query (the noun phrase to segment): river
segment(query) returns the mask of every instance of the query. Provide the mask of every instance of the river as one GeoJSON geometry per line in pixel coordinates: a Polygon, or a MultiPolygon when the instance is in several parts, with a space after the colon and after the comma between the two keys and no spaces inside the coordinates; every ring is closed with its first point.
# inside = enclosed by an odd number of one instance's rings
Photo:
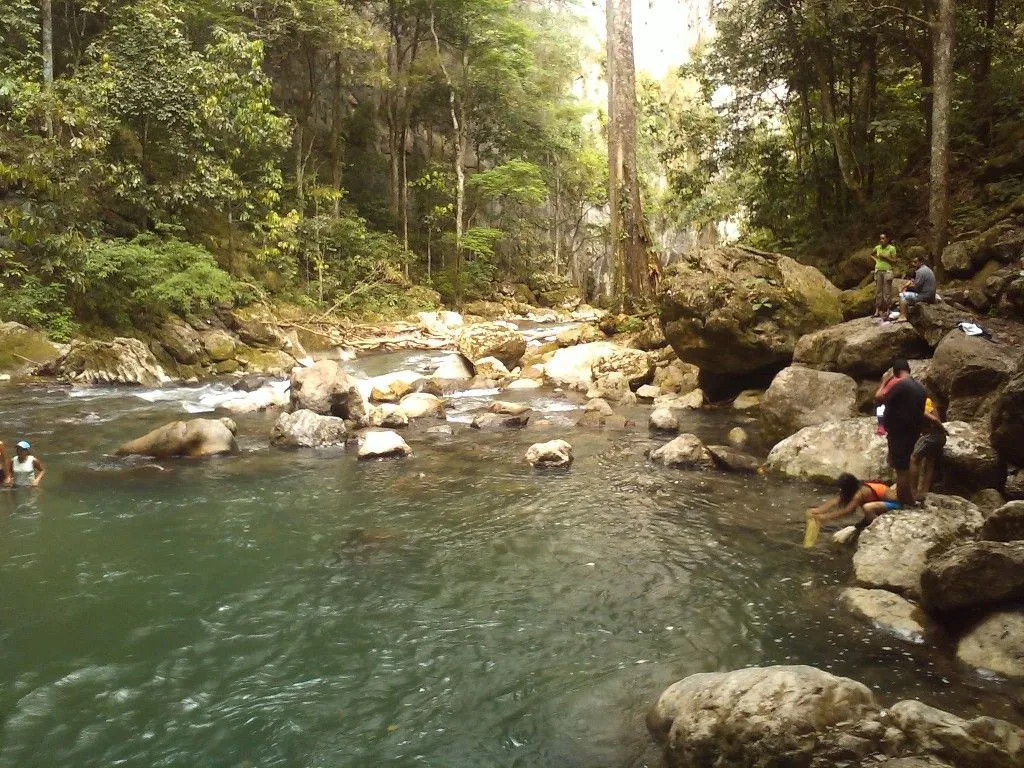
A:
{"type": "MultiPolygon", "coordinates": [[[[837,592],[849,579],[849,552],[822,545],[810,553],[800,548],[803,511],[821,492],[768,478],[666,470],[646,461],[645,409],[635,409],[641,428],[626,432],[576,431],[569,402],[552,392],[521,393],[551,424],[514,433],[481,433],[461,425],[489,396],[457,397],[452,410],[454,436],[408,431],[414,455],[399,461],[357,463],[353,451],[285,452],[267,447],[272,416],[239,418],[241,455],[199,462],[134,463],[111,458],[118,443],[223,398],[223,385],[146,392],[0,384],[0,436],[9,444],[26,435],[48,467],[43,489],[0,492],[0,768],[218,766],[655,766],[659,758],[642,724],[645,710],[668,684],[691,673],[777,663],[808,663],[864,681],[887,703],[913,696],[963,715],[990,713],[1020,722],[1015,690],[958,669],[948,653],[906,645],[856,621],[836,605],[837,592]],[[569,472],[535,472],[521,461],[530,442],[566,436],[575,446],[577,460],[569,472]]],[[[718,443],[738,418],[726,410],[684,416],[684,428],[718,443]]],[[[430,368],[438,354],[406,353],[371,357],[351,364],[370,375],[408,365],[430,368]]]]}

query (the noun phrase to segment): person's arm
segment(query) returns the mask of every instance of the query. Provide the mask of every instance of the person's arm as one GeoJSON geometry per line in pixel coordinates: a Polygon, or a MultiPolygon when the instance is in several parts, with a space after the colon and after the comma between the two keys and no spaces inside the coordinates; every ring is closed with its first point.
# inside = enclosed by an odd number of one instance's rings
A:
{"type": "Polygon", "coordinates": [[[822,511],[820,507],[812,511],[811,515],[820,522],[827,522],[845,517],[853,513],[861,504],[863,500],[863,488],[857,492],[845,506],[840,506],[838,497],[830,501],[829,506],[835,506],[836,508],[834,512],[822,511]]]}
{"type": "Polygon", "coordinates": [[[820,521],[823,515],[827,514],[833,507],[838,505],[839,501],[838,495],[829,499],[820,505],[819,506],[810,508],[807,513],[809,517],[812,517],[820,521]]]}
{"type": "Polygon", "coordinates": [[[31,484],[32,487],[38,487],[45,474],[45,469],[41,461],[37,458],[33,457],[34,465],[36,472],[35,476],[31,484]]]}
{"type": "Polygon", "coordinates": [[[943,423],[941,419],[935,411],[925,411],[924,414],[925,418],[937,425],[942,426],[943,423]]]}
{"type": "Polygon", "coordinates": [[[893,377],[892,371],[890,369],[883,377],[874,395],[874,400],[878,405],[883,401],[888,391],[888,389],[893,377]]]}

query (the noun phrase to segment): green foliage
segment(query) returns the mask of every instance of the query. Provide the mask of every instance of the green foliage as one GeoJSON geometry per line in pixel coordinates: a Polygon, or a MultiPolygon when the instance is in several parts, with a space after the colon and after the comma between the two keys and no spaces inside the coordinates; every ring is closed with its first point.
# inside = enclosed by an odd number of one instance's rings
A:
{"type": "Polygon", "coordinates": [[[84,316],[100,319],[112,328],[121,329],[155,324],[169,313],[188,315],[207,311],[219,304],[231,302],[238,296],[239,287],[232,277],[218,267],[212,255],[203,249],[173,238],[164,240],[151,236],[141,236],[130,241],[120,240],[102,241],[91,244],[85,252],[83,291],[74,300],[84,316]]]}

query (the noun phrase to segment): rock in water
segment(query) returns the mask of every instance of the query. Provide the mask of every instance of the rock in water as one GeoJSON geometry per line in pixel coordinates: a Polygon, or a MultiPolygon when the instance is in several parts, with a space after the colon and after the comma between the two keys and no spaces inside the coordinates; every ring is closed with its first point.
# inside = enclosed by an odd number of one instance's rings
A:
{"type": "Polygon", "coordinates": [[[471,427],[477,429],[490,431],[508,429],[520,429],[526,426],[530,418],[529,414],[507,415],[487,412],[480,414],[473,419],[471,427]]]}
{"type": "Polygon", "coordinates": [[[764,254],[736,247],[718,247],[689,254],[668,268],[661,303],[661,317],[667,340],[680,359],[713,374],[724,375],[747,374],[790,363],[797,340],[803,335],[842,321],[839,292],[818,270],[777,254],[764,254]]]}
{"type": "Polygon", "coordinates": [[[445,415],[443,401],[436,396],[426,393],[413,393],[403,397],[399,404],[402,411],[409,419],[419,418],[429,416],[443,419],[445,415]]]}
{"type": "Polygon", "coordinates": [[[494,357],[484,357],[474,362],[474,368],[476,376],[486,379],[496,380],[500,380],[510,377],[510,371],[501,361],[494,357]]]}
{"type": "Polygon", "coordinates": [[[847,588],[841,594],[842,603],[854,613],[870,621],[887,632],[910,643],[921,644],[930,633],[934,631],[934,623],[920,607],[902,597],[886,590],[877,589],[847,588]]]}
{"type": "Polygon", "coordinates": [[[365,398],[375,402],[397,402],[404,396],[412,392],[423,383],[423,377],[415,371],[403,370],[371,378],[367,382],[362,382],[361,390],[365,398]]]}
{"type": "Polygon", "coordinates": [[[740,427],[734,427],[728,431],[727,438],[726,438],[730,445],[739,448],[744,447],[749,441],[749,437],[746,431],[740,427]]]}
{"type": "Polygon", "coordinates": [[[454,354],[446,357],[442,360],[439,366],[432,375],[433,379],[448,381],[457,381],[468,380],[473,377],[473,370],[471,364],[462,355],[454,354]]]}
{"type": "Polygon", "coordinates": [[[981,513],[973,504],[961,498],[930,493],[922,509],[901,510],[897,513],[882,515],[861,533],[853,560],[856,579],[863,585],[891,590],[918,599],[921,594],[921,577],[928,559],[975,535],[981,527],[983,520],[981,513]]]}
{"type": "Polygon", "coordinates": [[[614,374],[620,374],[625,380],[630,388],[638,387],[650,381],[653,374],[654,366],[650,358],[645,352],[636,349],[620,348],[595,360],[592,366],[592,376],[599,387],[603,379],[614,374]]]}
{"type": "MultiPolygon", "coordinates": [[[[957,656],[959,660],[973,667],[988,670],[1009,677],[1024,677],[1024,610],[1008,610],[994,613],[988,616],[961,638],[957,648],[957,656]]],[[[1024,748],[1020,748],[1021,762],[1016,763],[1017,766],[1024,764],[1024,748]]],[[[989,763],[975,763],[980,766],[989,763]]]]}
{"type": "Polygon", "coordinates": [[[367,405],[360,390],[358,383],[333,360],[322,360],[307,368],[299,368],[292,373],[290,383],[290,405],[292,411],[306,409],[322,415],[333,415],[363,425],[367,423],[367,405]]]}
{"type": "Polygon", "coordinates": [[[134,440],[125,443],[116,450],[117,455],[139,455],[157,458],[183,457],[196,458],[228,453],[234,453],[239,451],[235,437],[236,425],[230,418],[220,419],[197,419],[173,422],[160,427],[134,440]]]}
{"type": "Polygon", "coordinates": [[[756,457],[727,446],[717,445],[708,445],[706,447],[716,464],[720,469],[731,472],[739,472],[754,473],[758,472],[761,463],[756,457]]]}
{"type": "Polygon", "coordinates": [[[273,446],[294,448],[317,448],[345,444],[347,431],[343,418],[321,415],[304,409],[290,413],[285,413],[280,415],[272,430],[270,441],[273,446]]]}
{"type": "Polygon", "coordinates": [[[767,470],[795,478],[827,482],[833,482],[842,472],[849,472],[864,480],[884,480],[893,474],[887,464],[887,445],[885,437],[876,434],[877,422],[873,417],[858,417],[806,427],[775,445],[764,462],[767,470]]]}
{"type": "Polygon", "coordinates": [[[992,605],[1003,601],[1024,598],[1024,541],[1003,542],[981,541],[961,544],[929,560],[921,576],[922,604],[931,611],[948,611],[992,605]]]}
{"type": "Polygon", "coordinates": [[[854,377],[866,377],[879,376],[890,367],[894,358],[910,359],[928,356],[928,345],[912,326],[907,323],[892,323],[880,324],[872,318],[861,318],[839,324],[801,337],[794,350],[793,362],[807,367],[844,373],[854,377]]]}
{"type": "Polygon", "coordinates": [[[890,750],[883,750],[889,755],[893,746],[910,755],[938,755],[956,768],[1017,768],[1024,763],[1024,730],[1002,720],[983,716],[967,720],[914,700],[896,702],[889,710],[890,720],[900,733],[890,750]]]}
{"type": "Polygon", "coordinates": [[[567,467],[571,465],[574,459],[572,446],[566,440],[556,439],[547,442],[534,444],[530,446],[525,455],[525,460],[534,467],[567,467]]]}
{"type": "Polygon", "coordinates": [[[776,375],[761,402],[761,423],[764,436],[773,441],[780,440],[793,434],[806,427],[857,417],[857,383],[846,374],[822,371],[795,365],[784,369],[776,375]]]}
{"type": "Polygon", "coordinates": [[[861,683],[807,666],[780,666],[691,675],[667,688],[647,716],[648,729],[657,741],[665,745],[665,764],[674,768],[692,768],[718,766],[753,768],[757,766],[810,766],[812,755],[825,747],[830,736],[837,736],[844,723],[851,731],[855,723],[880,711],[870,690],[861,683]]]}
{"type": "Polygon", "coordinates": [[[568,387],[585,391],[594,383],[593,368],[598,361],[622,349],[611,342],[593,342],[556,350],[544,367],[544,374],[546,379],[555,385],[568,387]]]}
{"type": "Polygon", "coordinates": [[[118,337],[108,342],[92,340],[84,341],[73,341],[67,353],[55,363],[58,375],[75,382],[98,384],[123,384],[156,387],[170,380],[146,345],[138,339],[118,337]]]}
{"type": "Polygon", "coordinates": [[[380,431],[374,430],[365,432],[361,435],[357,458],[364,459],[403,457],[411,454],[411,449],[401,436],[392,431],[380,431]]]}
{"type": "Polygon", "coordinates": [[[502,401],[493,401],[488,408],[489,412],[496,414],[516,416],[527,412],[531,410],[530,406],[522,403],[518,403],[502,401]]]}
{"type": "Polygon", "coordinates": [[[492,322],[472,325],[461,330],[456,343],[458,351],[470,360],[478,360],[488,357],[498,358],[509,370],[518,364],[526,350],[526,341],[516,326],[505,322],[492,322]]]}
{"type": "Polygon", "coordinates": [[[650,458],[661,462],[667,466],[680,468],[709,469],[714,467],[714,461],[710,453],[700,439],[692,434],[683,434],[650,453],[650,458]]]}
{"type": "Polygon", "coordinates": [[[680,427],[678,420],[669,408],[657,408],[650,414],[649,421],[649,427],[651,430],[675,433],[679,431],[680,427]]]}
{"type": "Polygon", "coordinates": [[[406,427],[409,423],[409,418],[400,406],[392,403],[384,403],[379,406],[371,408],[369,415],[369,422],[371,426],[384,427],[392,429],[406,427]]]}

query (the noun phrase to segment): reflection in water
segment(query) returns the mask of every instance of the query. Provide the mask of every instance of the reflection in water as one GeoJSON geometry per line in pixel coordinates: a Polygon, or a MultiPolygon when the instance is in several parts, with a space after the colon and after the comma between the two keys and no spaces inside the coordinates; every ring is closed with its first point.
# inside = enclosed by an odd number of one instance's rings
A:
{"type": "MultiPolygon", "coordinates": [[[[181,415],[181,396],[166,400],[99,391],[72,399],[60,388],[39,387],[0,394],[0,421],[8,434],[30,434],[48,468],[45,489],[0,494],[0,768],[65,765],[230,766],[479,765],[637,766],[658,764],[642,724],[645,710],[666,685],[689,673],[771,663],[811,663],[867,682],[887,702],[911,695],[968,715],[983,711],[1020,720],[1008,703],[1014,690],[997,686],[976,702],[979,681],[955,668],[948,654],[905,646],[858,623],[835,606],[836,588],[848,582],[848,556],[823,546],[809,554],[800,549],[802,512],[817,495],[813,489],[749,477],[667,471],[645,462],[643,432],[573,432],[577,459],[570,473],[534,472],[520,460],[528,443],[564,434],[557,425],[512,433],[478,433],[458,425],[449,439],[411,431],[411,459],[363,464],[342,449],[324,453],[272,451],[265,446],[272,416],[240,417],[242,455],[203,462],[122,462],[110,456],[116,444],[181,415]]],[[[733,421],[695,413],[686,428],[718,442],[733,421]]],[[[520,394],[540,409],[552,394],[520,394]]],[[[373,372],[379,361],[358,361],[373,372]]]]}

